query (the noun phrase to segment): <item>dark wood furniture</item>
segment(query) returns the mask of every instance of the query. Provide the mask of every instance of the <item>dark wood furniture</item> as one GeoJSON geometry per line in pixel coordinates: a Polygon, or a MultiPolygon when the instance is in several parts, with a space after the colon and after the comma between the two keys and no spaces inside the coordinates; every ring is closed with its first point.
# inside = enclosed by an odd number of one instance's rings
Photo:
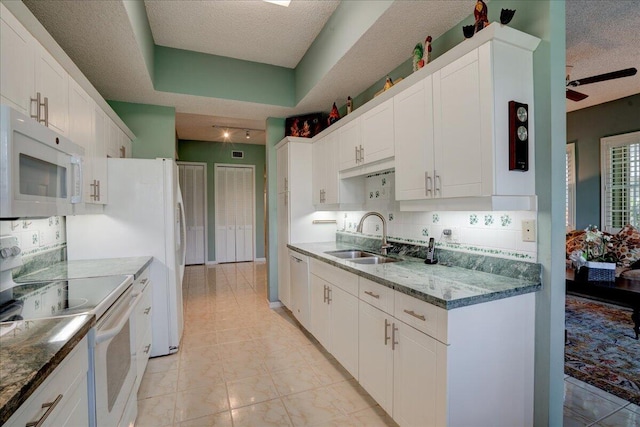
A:
{"type": "Polygon", "coordinates": [[[575,279],[574,270],[566,269],[566,291],[571,294],[583,296],[632,308],[633,312],[631,316],[634,326],[635,338],[638,339],[640,334],[640,280],[633,280],[620,277],[616,278],[615,282],[600,282],[582,281],[575,279]]]}

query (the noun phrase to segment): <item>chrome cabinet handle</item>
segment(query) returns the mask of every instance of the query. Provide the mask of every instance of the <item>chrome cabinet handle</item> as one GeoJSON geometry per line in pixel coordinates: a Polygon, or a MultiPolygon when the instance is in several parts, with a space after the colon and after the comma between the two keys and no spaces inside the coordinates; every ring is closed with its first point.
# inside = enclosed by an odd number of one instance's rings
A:
{"type": "Polygon", "coordinates": [[[97,183],[96,185],[97,197],[96,195],[97,201],[99,201],[101,200],[101,198],[100,181],[98,180],[95,182],[97,183]]]}
{"type": "Polygon", "coordinates": [[[44,97],[44,105],[43,103],[44,109],[44,120],[40,119],[41,124],[42,123],[42,121],[47,128],[49,124],[48,115],[48,97],[44,97]]]}
{"type": "Polygon", "coordinates": [[[146,308],[143,313],[146,315],[148,315],[149,314],[151,310],[151,306],[150,306],[146,308]]]}
{"type": "Polygon", "coordinates": [[[42,426],[44,422],[64,396],[60,393],[53,402],[43,403],[41,408],[47,408],[46,412],[42,416],[41,418],[36,421],[26,423],[25,427],[38,427],[42,426]]]}
{"type": "Polygon", "coordinates": [[[121,146],[120,149],[120,158],[126,158],[126,148],[125,146],[121,146]]]}
{"type": "Polygon", "coordinates": [[[360,145],[360,162],[364,162],[364,149],[362,145],[360,145]]]}
{"type": "Polygon", "coordinates": [[[437,174],[437,171],[434,170],[434,182],[435,186],[434,191],[434,196],[437,192],[440,195],[442,195],[441,188],[441,179],[440,175],[437,174]]]}
{"type": "Polygon", "coordinates": [[[90,199],[95,200],[93,201],[97,200],[96,191],[96,180],[93,180],[93,183],[92,183],[88,186],[92,187],[92,194],[90,194],[90,199]]]}
{"type": "Polygon", "coordinates": [[[395,321],[392,325],[392,339],[391,337],[392,343],[392,350],[395,350],[395,346],[399,344],[397,340],[396,342],[396,331],[398,331],[398,329],[395,325],[395,321]]]}
{"type": "Polygon", "coordinates": [[[376,294],[370,291],[365,291],[364,293],[374,298],[379,299],[380,297],[380,295],[378,294],[376,294]]]}
{"type": "Polygon", "coordinates": [[[323,303],[326,303],[327,301],[327,286],[325,285],[323,285],[324,289],[324,296],[323,294],[324,300],[323,298],[323,303]]]}
{"type": "Polygon", "coordinates": [[[331,295],[332,290],[331,287],[327,286],[327,303],[330,304],[332,300],[331,295]]]}
{"type": "Polygon", "coordinates": [[[425,195],[427,196],[431,196],[432,194],[432,187],[433,181],[431,177],[429,176],[428,171],[425,171],[425,195]]]}
{"type": "Polygon", "coordinates": [[[30,98],[31,103],[35,102],[36,104],[36,114],[30,114],[30,118],[34,119],[38,122],[40,122],[40,110],[42,105],[41,100],[41,93],[37,91],[36,98],[30,98]]]}
{"type": "Polygon", "coordinates": [[[284,190],[287,191],[288,191],[288,181],[287,177],[284,177],[284,190]]]}
{"type": "Polygon", "coordinates": [[[426,321],[426,319],[424,315],[421,315],[416,313],[412,310],[408,310],[404,309],[404,311],[405,313],[418,319],[424,321],[426,321]]]}
{"type": "Polygon", "coordinates": [[[357,165],[359,162],[359,150],[357,146],[353,147],[355,148],[355,161],[357,165]]]}
{"type": "Polygon", "coordinates": [[[385,325],[384,338],[384,342],[385,346],[387,345],[390,338],[391,338],[388,334],[388,329],[390,325],[391,327],[391,323],[385,318],[385,325]]]}
{"type": "Polygon", "coordinates": [[[149,278],[145,278],[141,280],[141,284],[143,284],[143,285],[147,283],[148,279],[149,278]]]}
{"type": "Polygon", "coordinates": [[[148,354],[150,350],[151,344],[149,344],[145,346],[145,348],[144,353],[147,354],[148,354]]]}

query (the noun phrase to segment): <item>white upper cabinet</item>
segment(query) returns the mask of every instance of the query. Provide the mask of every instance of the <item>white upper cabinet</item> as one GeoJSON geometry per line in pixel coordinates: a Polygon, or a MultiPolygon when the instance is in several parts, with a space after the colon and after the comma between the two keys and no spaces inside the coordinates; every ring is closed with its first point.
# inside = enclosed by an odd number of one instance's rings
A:
{"type": "Polygon", "coordinates": [[[84,89],[79,86],[74,80],[69,81],[69,96],[68,94],[69,117],[68,138],[73,142],[81,146],[85,149],[85,157],[87,157],[89,150],[93,148],[95,140],[93,125],[93,108],[94,102],[84,89]]]}
{"type": "Polygon", "coordinates": [[[364,165],[386,159],[394,156],[394,104],[393,99],[390,99],[363,114],[361,118],[361,125],[362,143],[360,147],[360,163],[364,165]]]}
{"type": "Polygon", "coordinates": [[[341,171],[355,167],[360,165],[360,153],[362,142],[361,137],[360,118],[356,118],[356,119],[344,125],[337,130],[338,137],[339,157],[339,170],[341,171]]]}
{"type": "Polygon", "coordinates": [[[0,90],[2,103],[7,104],[24,114],[28,116],[35,113],[35,104],[32,108],[30,99],[35,96],[34,51],[35,41],[30,33],[8,11],[4,5],[0,3],[0,50],[2,58],[0,62],[0,90]]]}
{"type": "Polygon", "coordinates": [[[433,150],[434,142],[433,125],[432,76],[428,76],[424,80],[415,84],[394,97],[395,162],[396,167],[395,180],[397,200],[417,200],[433,197],[434,191],[434,154],[433,150]]]}
{"type": "Polygon", "coordinates": [[[61,134],[68,137],[69,92],[69,77],[66,71],[44,47],[38,45],[36,49],[35,68],[35,83],[36,97],[39,92],[43,105],[41,107],[41,120],[44,118],[46,125],[61,134]]]}
{"type": "Polygon", "coordinates": [[[337,135],[333,133],[313,143],[312,160],[312,199],[314,205],[335,204],[339,203],[339,190],[337,148],[337,135]]]}
{"type": "Polygon", "coordinates": [[[483,140],[483,127],[491,126],[491,115],[482,108],[491,108],[491,101],[486,99],[482,105],[480,97],[480,75],[478,56],[479,51],[475,50],[436,72],[433,77],[435,149],[435,162],[433,176],[435,197],[483,196],[483,168],[487,170],[490,180],[492,142],[483,140]]]}

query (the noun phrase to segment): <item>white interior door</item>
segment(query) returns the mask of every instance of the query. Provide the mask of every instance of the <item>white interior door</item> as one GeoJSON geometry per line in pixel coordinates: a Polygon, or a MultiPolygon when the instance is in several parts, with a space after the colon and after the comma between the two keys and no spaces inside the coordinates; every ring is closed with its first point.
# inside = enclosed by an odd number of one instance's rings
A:
{"type": "Polygon", "coordinates": [[[205,163],[181,163],[178,163],[179,170],[180,186],[182,190],[184,201],[186,228],[186,265],[203,264],[206,262],[207,254],[207,246],[206,241],[207,237],[206,228],[207,217],[206,200],[206,180],[207,172],[205,163]]]}
{"type": "Polygon", "coordinates": [[[215,179],[216,221],[216,261],[221,262],[236,262],[253,260],[254,246],[254,202],[255,198],[254,179],[254,170],[252,166],[242,166],[216,165],[215,179]]]}

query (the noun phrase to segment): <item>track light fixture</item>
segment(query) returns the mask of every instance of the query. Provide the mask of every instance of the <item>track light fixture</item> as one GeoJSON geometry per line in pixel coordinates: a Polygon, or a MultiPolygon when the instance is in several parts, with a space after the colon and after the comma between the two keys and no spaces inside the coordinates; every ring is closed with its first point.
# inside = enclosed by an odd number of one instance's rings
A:
{"type": "Polygon", "coordinates": [[[220,129],[222,138],[226,140],[230,139],[233,134],[237,135],[236,131],[244,131],[245,137],[247,140],[251,139],[251,131],[260,132],[264,132],[263,130],[257,129],[252,129],[235,127],[215,125],[212,125],[212,128],[216,129],[220,129]]]}

